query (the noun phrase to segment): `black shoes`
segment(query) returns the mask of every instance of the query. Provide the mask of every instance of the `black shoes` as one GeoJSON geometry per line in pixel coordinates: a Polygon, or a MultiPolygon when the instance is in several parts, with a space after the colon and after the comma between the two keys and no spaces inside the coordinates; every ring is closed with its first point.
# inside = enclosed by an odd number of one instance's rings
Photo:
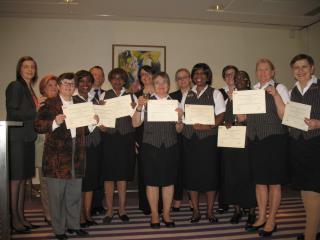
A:
{"type": "Polygon", "coordinates": [[[120,220],[122,220],[124,222],[129,222],[129,218],[126,214],[120,215],[120,213],[118,210],[117,215],[119,216],[120,220]]]}
{"type": "Polygon", "coordinates": [[[242,217],[242,213],[240,212],[235,212],[230,220],[230,223],[233,224],[238,224],[242,217]]]}
{"type": "Polygon", "coordinates": [[[30,229],[25,227],[20,229],[17,229],[12,226],[11,228],[11,232],[14,234],[26,234],[31,233],[31,230],[30,229]]]}
{"type": "Polygon", "coordinates": [[[65,234],[57,234],[55,235],[56,239],[61,240],[67,240],[68,238],[69,237],[65,234]]]}
{"type": "Polygon", "coordinates": [[[229,209],[229,207],[225,207],[223,208],[219,207],[216,211],[216,213],[222,214],[226,213],[229,209]]]}
{"type": "Polygon", "coordinates": [[[256,219],[256,214],[255,213],[249,214],[251,213],[248,214],[247,225],[253,225],[255,223],[256,219]]]}
{"type": "Polygon", "coordinates": [[[191,223],[195,223],[199,222],[201,218],[201,214],[199,213],[197,214],[193,214],[191,219],[190,220],[191,223]]]}
{"type": "Polygon", "coordinates": [[[275,225],[273,229],[270,231],[261,230],[259,231],[259,235],[263,237],[271,237],[273,233],[277,231],[277,225],[275,225]]]}
{"type": "Polygon", "coordinates": [[[24,225],[25,228],[30,230],[39,228],[41,226],[31,224],[29,225],[24,225]]]}
{"type": "Polygon", "coordinates": [[[256,232],[261,228],[265,226],[266,222],[260,225],[255,226],[253,225],[247,225],[245,228],[246,231],[249,232],[256,232]]]}
{"type": "Polygon", "coordinates": [[[150,227],[153,229],[160,229],[160,223],[159,222],[155,223],[150,222],[150,227]]]}
{"type": "Polygon", "coordinates": [[[88,232],[82,229],[68,229],[67,232],[72,235],[74,235],[74,234],[80,237],[88,236],[89,234],[88,232]]]}
{"type": "Polygon", "coordinates": [[[172,212],[179,212],[180,210],[180,208],[178,207],[172,207],[172,212]]]}
{"type": "Polygon", "coordinates": [[[175,226],[175,222],[171,221],[165,221],[165,220],[162,216],[162,222],[164,223],[167,228],[174,228],[175,226]]]}
{"type": "Polygon", "coordinates": [[[209,221],[209,223],[213,223],[211,224],[216,223],[218,222],[218,219],[214,216],[210,216],[212,217],[207,216],[207,218],[209,221]]]}
{"type": "Polygon", "coordinates": [[[113,216],[105,216],[107,217],[103,218],[102,222],[105,224],[110,224],[113,218],[113,216]]]}

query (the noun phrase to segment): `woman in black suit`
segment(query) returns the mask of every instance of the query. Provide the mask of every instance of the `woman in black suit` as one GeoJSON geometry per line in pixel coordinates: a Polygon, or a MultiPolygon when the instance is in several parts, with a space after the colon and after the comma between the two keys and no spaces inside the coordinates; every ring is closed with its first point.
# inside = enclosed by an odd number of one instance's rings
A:
{"type": "Polygon", "coordinates": [[[32,178],[35,172],[35,142],[37,135],[34,129],[33,122],[36,117],[36,112],[39,105],[38,100],[33,90],[32,86],[36,81],[38,77],[37,72],[37,65],[34,59],[30,55],[19,59],[16,70],[16,80],[10,83],[6,90],[6,101],[7,121],[22,121],[24,126],[12,128],[9,133],[9,153],[10,175],[11,205],[12,228],[17,233],[28,233],[32,229],[38,227],[26,221],[24,214],[24,208],[25,186],[26,180],[32,178]]]}

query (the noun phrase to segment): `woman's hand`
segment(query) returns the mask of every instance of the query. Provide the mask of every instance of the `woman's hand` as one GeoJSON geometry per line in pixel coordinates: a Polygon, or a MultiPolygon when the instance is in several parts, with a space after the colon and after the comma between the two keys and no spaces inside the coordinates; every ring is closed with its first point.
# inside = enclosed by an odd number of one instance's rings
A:
{"type": "Polygon", "coordinates": [[[136,107],[137,103],[135,102],[131,102],[131,107],[134,109],[136,107]]]}
{"type": "Polygon", "coordinates": [[[146,105],[148,101],[148,99],[147,99],[142,96],[141,95],[138,99],[138,105],[137,109],[138,111],[142,111],[142,107],[146,105]]]}
{"type": "Polygon", "coordinates": [[[94,117],[93,117],[96,122],[97,125],[99,122],[99,116],[98,115],[94,115],[94,117]]]}
{"type": "Polygon", "coordinates": [[[279,95],[279,94],[275,87],[273,86],[269,86],[264,90],[267,90],[265,91],[274,97],[278,95],[279,95]]]}
{"type": "Polygon", "coordinates": [[[176,108],[175,110],[178,114],[178,122],[182,122],[183,110],[180,108],[176,108]]]}
{"type": "Polygon", "coordinates": [[[320,128],[320,120],[315,119],[311,119],[305,118],[304,122],[308,125],[308,130],[314,130],[320,128]]]}
{"type": "Polygon", "coordinates": [[[45,102],[45,100],[48,98],[44,96],[40,96],[38,99],[40,105],[45,102]]]}
{"type": "Polygon", "coordinates": [[[99,105],[105,105],[106,104],[106,100],[99,100],[99,105]]]}
{"type": "Polygon", "coordinates": [[[194,124],[193,127],[195,130],[202,131],[206,131],[212,129],[214,125],[197,124],[194,124]]]}
{"type": "Polygon", "coordinates": [[[228,129],[232,127],[232,124],[228,123],[227,124],[226,122],[225,127],[228,129]]]}
{"type": "Polygon", "coordinates": [[[61,125],[65,120],[66,116],[64,114],[60,114],[56,116],[55,121],[58,125],[61,125]]]}

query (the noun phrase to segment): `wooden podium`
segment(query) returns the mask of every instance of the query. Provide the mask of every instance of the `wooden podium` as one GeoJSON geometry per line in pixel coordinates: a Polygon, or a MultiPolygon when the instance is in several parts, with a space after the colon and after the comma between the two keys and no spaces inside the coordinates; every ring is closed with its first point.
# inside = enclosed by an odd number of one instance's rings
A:
{"type": "Polygon", "coordinates": [[[7,240],[11,238],[10,213],[9,208],[10,210],[9,199],[9,180],[8,176],[9,172],[8,161],[8,128],[12,126],[22,126],[23,124],[22,122],[6,121],[0,121],[0,239],[7,240]]]}

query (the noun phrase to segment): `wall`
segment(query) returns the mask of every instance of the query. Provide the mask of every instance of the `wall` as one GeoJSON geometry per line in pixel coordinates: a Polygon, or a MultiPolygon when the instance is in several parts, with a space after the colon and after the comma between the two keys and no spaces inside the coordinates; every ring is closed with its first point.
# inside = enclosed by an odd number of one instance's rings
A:
{"type": "MultiPolygon", "coordinates": [[[[0,18],[0,52],[2,57],[0,61],[1,81],[0,95],[1,99],[0,119],[5,119],[5,89],[9,82],[15,79],[15,69],[18,58],[24,55],[32,55],[38,63],[40,77],[48,73],[59,74],[66,71],[75,71],[88,68],[94,65],[101,65],[107,73],[112,68],[112,44],[128,44],[165,45],[167,49],[167,70],[172,79],[176,70],[181,67],[191,68],[195,63],[206,62],[211,66],[214,72],[214,87],[220,87],[224,84],[221,78],[221,69],[228,64],[233,64],[244,70],[248,71],[253,81],[255,81],[254,75],[255,61],[261,57],[269,57],[277,67],[277,79],[289,87],[293,84],[288,63],[293,56],[301,51],[305,45],[303,41],[310,41],[309,49],[315,45],[316,40],[307,39],[302,36],[304,32],[298,32],[292,37],[289,30],[268,28],[189,24],[175,23],[143,22],[115,21],[39,19],[17,18],[0,18]]],[[[315,36],[319,39],[319,26],[315,28],[315,36]]],[[[109,84],[105,83],[105,88],[109,88],[109,84]]],[[[172,91],[177,87],[172,84],[172,91]]]]}

